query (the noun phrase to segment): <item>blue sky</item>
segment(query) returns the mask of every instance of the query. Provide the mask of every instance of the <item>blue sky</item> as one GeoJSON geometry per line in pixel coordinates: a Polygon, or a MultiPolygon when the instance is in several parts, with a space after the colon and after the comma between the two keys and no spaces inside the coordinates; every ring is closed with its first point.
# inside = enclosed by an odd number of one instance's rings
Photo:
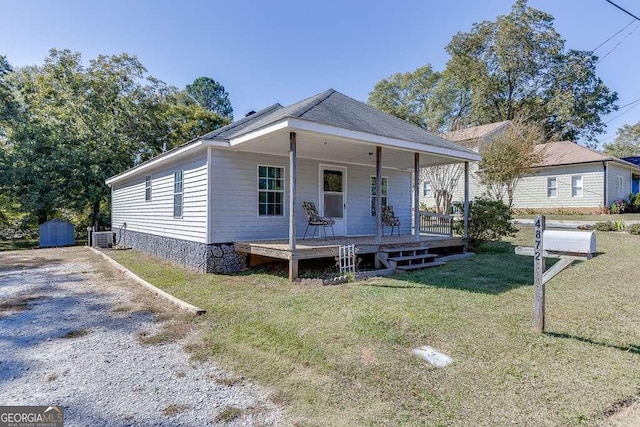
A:
{"type": "MultiPolygon", "coordinates": [[[[491,19],[510,10],[512,0],[442,0],[350,1],[346,0],[243,2],[235,1],[167,0],[147,1],[12,0],[4,2],[0,16],[0,50],[14,66],[41,64],[50,47],[81,52],[86,62],[99,54],[136,54],[150,74],[172,85],[182,88],[199,76],[209,76],[222,83],[230,94],[236,118],[277,102],[286,105],[330,88],[364,102],[377,81],[396,72],[406,72],[430,62],[437,71],[443,69],[448,59],[444,47],[456,32],[469,30],[474,22],[491,19]]],[[[633,20],[603,0],[530,0],[529,5],[554,15],[556,29],[567,41],[567,48],[591,50],[633,20]]],[[[619,93],[621,106],[640,98],[639,55],[640,28],[629,35],[636,23],[595,52],[601,57],[613,50],[598,66],[598,73],[609,87],[619,93]]],[[[640,107],[611,114],[604,121],[611,120],[600,141],[611,142],[618,126],[640,122],[640,107]]],[[[618,4],[635,14],[640,14],[640,4],[631,0],[616,0],[618,4]]]]}

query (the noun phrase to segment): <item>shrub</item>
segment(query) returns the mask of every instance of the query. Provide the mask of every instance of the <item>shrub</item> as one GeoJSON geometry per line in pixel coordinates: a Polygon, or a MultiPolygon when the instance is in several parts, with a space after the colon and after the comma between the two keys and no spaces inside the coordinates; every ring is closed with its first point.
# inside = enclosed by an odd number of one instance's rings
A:
{"type": "MultiPolygon", "coordinates": [[[[484,197],[479,197],[469,203],[469,217],[468,232],[469,244],[472,249],[477,247],[483,243],[500,240],[502,237],[515,235],[517,230],[512,223],[512,210],[501,200],[497,201],[484,197]]],[[[454,222],[454,230],[459,234],[463,234],[463,221],[454,222]]]]}
{"type": "Polygon", "coordinates": [[[629,210],[629,205],[626,201],[622,199],[619,199],[614,201],[610,207],[610,213],[613,214],[621,214],[628,210],[629,210]]]}
{"type": "Polygon", "coordinates": [[[632,224],[627,227],[627,231],[631,234],[638,235],[640,235],[640,223],[635,223],[637,224],[632,224]]]}
{"type": "Polygon", "coordinates": [[[607,221],[605,222],[597,222],[594,226],[595,229],[599,231],[621,231],[625,230],[625,225],[624,221],[607,221]]]}
{"type": "Polygon", "coordinates": [[[631,193],[629,199],[629,207],[632,212],[640,212],[640,193],[631,193]]]}

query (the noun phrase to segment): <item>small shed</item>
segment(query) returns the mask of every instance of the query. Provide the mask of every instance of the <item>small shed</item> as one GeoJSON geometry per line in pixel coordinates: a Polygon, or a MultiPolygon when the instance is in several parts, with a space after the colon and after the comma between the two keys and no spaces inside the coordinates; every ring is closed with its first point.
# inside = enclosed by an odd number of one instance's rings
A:
{"type": "Polygon", "coordinates": [[[39,246],[43,248],[49,247],[68,246],[75,244],[74,231],[74,225],[67,221],[60,219],[53,219],[44,223],[39,226],[39,246]]]}

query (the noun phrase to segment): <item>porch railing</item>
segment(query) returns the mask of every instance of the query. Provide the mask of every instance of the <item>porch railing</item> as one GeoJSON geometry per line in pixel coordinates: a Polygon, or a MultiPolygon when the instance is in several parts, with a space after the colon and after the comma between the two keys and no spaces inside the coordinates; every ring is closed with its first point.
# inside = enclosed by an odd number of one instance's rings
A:
{"type": "Polygon", "coordinates": [[[453,234],[453,216],[434,213],[426,211],[420,211],[420,233],[433,234],[437,235],[452,236],[453,234]]]}

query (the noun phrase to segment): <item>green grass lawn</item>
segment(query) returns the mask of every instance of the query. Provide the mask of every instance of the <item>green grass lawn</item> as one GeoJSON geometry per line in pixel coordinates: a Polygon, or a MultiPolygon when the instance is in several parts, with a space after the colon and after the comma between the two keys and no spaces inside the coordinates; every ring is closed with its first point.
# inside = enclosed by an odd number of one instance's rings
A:
{"type": "Polygon", "coordinates": [[[206,275],[189,272],[133,251],[112,252],[111,256],[161,288],[208,311],[195,322],[204,333],[203,344],[191,349],[196,357],[209,357],[275,391],[274,397],[301,425],[592,425],[602,422],[605,411],[615,403],[636,395],[640,386],[640,320],[637,261],[640,257],[640,236],[604,232],[597,234],[599,257],[569,267],[547,285],[547,334],[536,334],[532,329],[532,258],[514,255],[514,244],[532,244],[532,229],[525,229],[512,241],[489,245],[475,256],[429,270],[330,287],[294,285],[281,277],[255,271],[237,275],[206,275]],[[414,347],[432,345],[456,360],[449,367],[433,368],[412,354],[414,347]]]}

